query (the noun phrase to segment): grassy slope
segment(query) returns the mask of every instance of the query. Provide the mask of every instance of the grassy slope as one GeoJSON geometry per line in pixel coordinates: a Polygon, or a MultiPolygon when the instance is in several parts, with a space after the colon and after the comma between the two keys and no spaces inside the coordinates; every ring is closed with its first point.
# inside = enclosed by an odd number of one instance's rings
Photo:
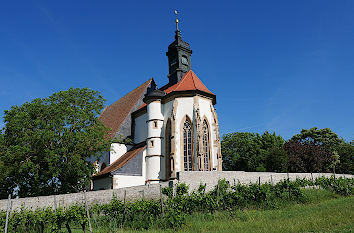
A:
{"type": "MultiPolygon", "coordinates": [[[[338,197],[326,191],[319,191],[317,192],[308,192],[309,203],[305,204],[295,204],[284,208],[268,210],[250,210],[236,211],[231,214],[227,212],[222,212],[212,215],[196,213],[187,218],[187,224],[176,232],[320,232],[354,232],[354,197],[338,197]]],[[[145,232],[175,232],[172,230],[165,231],[161,230],[150,230],[145,232]]],[[[126,232],[138,232],[136,231],[123,231],[126,232]]]]}
{"type": "Polygon", "coordinates": [[[233,215],[235,217],[229,217],[230,215],[223,213],[218,214],[213,218],[206,218],[201,215],[194,215],[186,228],[181,232],[302,232],[325,231],[335,231],[342,232],[347,228],[348,231],[354,227],[352,223],[354,218],[354,197],[349,198],[343,198],[325,201],[320,203],[304,205],[295,205],[284,209],[260,211],[255,210],[239,212],[233,215]]]}

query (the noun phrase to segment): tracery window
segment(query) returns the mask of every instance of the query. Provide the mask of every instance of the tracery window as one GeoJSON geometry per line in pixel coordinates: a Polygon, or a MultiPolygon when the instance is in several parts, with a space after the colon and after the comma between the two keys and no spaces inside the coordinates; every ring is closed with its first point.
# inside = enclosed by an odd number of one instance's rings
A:
{"type": "Polygon", "coordinates": [[[184,160],[184,171],[191,171],[192,169],[192,127],[191,123],[187,118],[183,126],[183,142],[184,160]]]}
{"type": "Polygon", "coordinates": [[[202,137],[203,143],[202,141],[203,147],[203,156],[204,170],[209,170],[210,166],[210,160],[209,162],[210,157],[209,140],[209,130],[208,125],[205,119],[203,122],[202,133],[202,137]]]}

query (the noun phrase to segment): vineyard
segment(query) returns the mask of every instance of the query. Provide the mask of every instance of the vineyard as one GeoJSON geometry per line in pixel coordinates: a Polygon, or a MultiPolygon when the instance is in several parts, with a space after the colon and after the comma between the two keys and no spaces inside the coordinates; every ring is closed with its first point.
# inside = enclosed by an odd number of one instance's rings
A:
{"type": "MultiPolygon", "coordinates": [[[[245,185],[236,183],[230,184],[224,180],[220,180],[217,186],[209,192],[205,192],[205,185],[201,184],[197,190],[188,193],[188,186],[182,183],[172,188],[167,187],[161,190],[165,196],[159,200],[144,200],[130,201],[118,200],[114,195],[111,202],[107,204],[96,204],[89,206],[82,204],[73,205],[67,208],[60,207],[56,209],[51,208],[31,210],[23,208],[10,214],[8,220],[8,232],[70,232],[81,229],[84,233],[93,229],[98,232],[107,232],[113,229],[141,229],[158,228],[163,229],[180,228],[185,224],[187,216],[196,212],[212,214],[224,210],[230,211],[251,208],[263,208],[270,209],[277,208],[287,202],[302,203],[306,202],[303,189],[325,189],[343,196],[353,195],[354,189],[354,179],[346,178],[328,178],[322,177],[315,180],[299,179],[292,181],[286,179],[274,185],[270,183],[245,185]]],[[[6,212],[2,211],[0,215],[0,233],[5,229],[6,219],[6,212]]]]}

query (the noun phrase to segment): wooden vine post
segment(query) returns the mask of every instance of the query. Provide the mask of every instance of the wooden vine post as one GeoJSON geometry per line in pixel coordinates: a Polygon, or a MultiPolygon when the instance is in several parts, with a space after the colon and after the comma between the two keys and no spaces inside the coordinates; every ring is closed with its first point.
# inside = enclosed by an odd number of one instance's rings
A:
{"type": "Polygon", "coordinates": [[[8,198],[8,202],[6,216],[5,229],[5,233],[9,232],[8,231],[8,224],[10,212],[11,206],[11,194],[9,194],[8,198]]]}
{"type": "Polygon", "coordinates": [[[56,195],[54,195],[54,209],[56,213],[57,208],[56,195]]]}
{"type": "Polygon", "coordinates": [[[287,175],[287,184],[288,188],[289,200],[291,196],[290,182],[289,175],[289,174],[288,172],[287,175]]]}
{"type": "Polygon", "coordinates": [[[122,228],[125,222],[125,218],[126,208],[126,190],[124,190],[124,194],[123,205],[123,213],[122,228]]]}
{"type": "Polygon", "coordinates": [[[260,175],[258,181],[259,186],[259,190],[261,186],[261,180],[260,175]]]}
{"type": "Polygon", "coordinates": [[[89,228],[90,232],[90,233],[94,232],[92,230],[92,228],[90,220],[90,216],[88,206],[86,195],[86,190],[84,190],[84,194],[85,204],[86,211],[88,219],[89,228]]]}

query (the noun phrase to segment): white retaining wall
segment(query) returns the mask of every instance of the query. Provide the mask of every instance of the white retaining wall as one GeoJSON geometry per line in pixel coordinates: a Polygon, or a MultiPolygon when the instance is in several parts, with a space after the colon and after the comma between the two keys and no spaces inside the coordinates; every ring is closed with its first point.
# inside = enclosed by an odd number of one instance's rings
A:
{"type": "MultiPolygon", "coordinates": [[[[206,191],[210,190],[217,185],[218,179],[225,179],[230,182],[231,186],[235,182],[245,184],[258,182],[260,176],[261,183],[269,182],[273,181],[274,183],[287,178],[287,173],[255,172],[231,171],[199,171],[183,172],[185,171],[179,173],[179,183],[185,183],[190,186],[190,191],[198,188],[201,183],[206,185],[206,191]]],[[[88,204],[99,203],[107,203],[111,201],[114,194],[119,199],[123,200],[124,196],[124,192],[126,192],[126,200],[132,200],[144,198],[149,199],[158,199],[160,196],[160,187],[167,187],[169,182],[162,182],[164,183],[137,186],[117,189],[94,191],[86,192],[87,200],[88,204]]],[[[56,200],[57,206],[63,206],[65,207],[77,203],[84,203],[84,192],[80,193],[76,193],[56,195],[48,196],[31,197],[27,198],[12,199],[12,210],[21,208],[21,206],[34,209],[39,208],[50,207],[54,208],[54,200],[56,200]]],[[[297,178],[303,178],[312,179],[311,173],[289,173],[290,180],[294,180],[297,178]]],[[[0,210],[6,210],[8,199],[0,200],[0,210]]],[[[334,174],[328,173],[313,173],[313,178],[324,176],[329,177],[334,174]]],[[[336,174],[336,177],[343,176],[349,178],[353,178],[353,175],[336,174]]]]}
{"type": "MultiPolygon", "coordinates": [[[[117,199],[124,200],[124,192],[126,192],[126,200],[132,200],[145,198],[146,199],[158,199],[160,196],[160,184],[152,184],[150,185],[146,185],[130,187],[127,188],[104,190],[86,192],[86,196],[88,204],[101,203],[109,203],[112,199],[114,194],[117,199]]],[[[12,204],[11,210],[19,209],[23,206],[24,208],[32,209],[50,207],[54,208],[56,200],[57,206],[66,207],[72,205],[76,203],[84,203],[84,192],[75,193],[55,195],[47,196],[32,197],[24,198],[12,199],[11,206],[12,204]]],[[[0,202],[0,210],[6,210],[8,201],[7,199],[2,199],[0,202]]],[[[161,188],[168,186],[168,182],[161,183],[161,188]]]]}
{"type": "MultiPolygon", "coordinates": [[[[214,171],[210,172],[204,171],[194,171],[188,172],[182,171],[184,172],[179,172],[179,182],[189,184],[189,190],[197,189],[201,183],[206,185],[206,191],[213,189],[217,184],[219,179],[224,179],[228,181],[232,185],[239,182],[243,184],[258,183],[260,177],[261,183],[271,182],[276,183],[282,180],[287,179],[288,174],[290,180],[295,180],[296,178],[300,178],[315,179],[322,176],[329,177],[333,175],[332,173],[313,173],[311,177],[311,173],[281,173],[263,172],[255,172],[233,171],[214,171]]],[[[340,174],[336,174],[336,178],[341,176],[349,178],[353,178],[353,175],[340,174]]]]}

